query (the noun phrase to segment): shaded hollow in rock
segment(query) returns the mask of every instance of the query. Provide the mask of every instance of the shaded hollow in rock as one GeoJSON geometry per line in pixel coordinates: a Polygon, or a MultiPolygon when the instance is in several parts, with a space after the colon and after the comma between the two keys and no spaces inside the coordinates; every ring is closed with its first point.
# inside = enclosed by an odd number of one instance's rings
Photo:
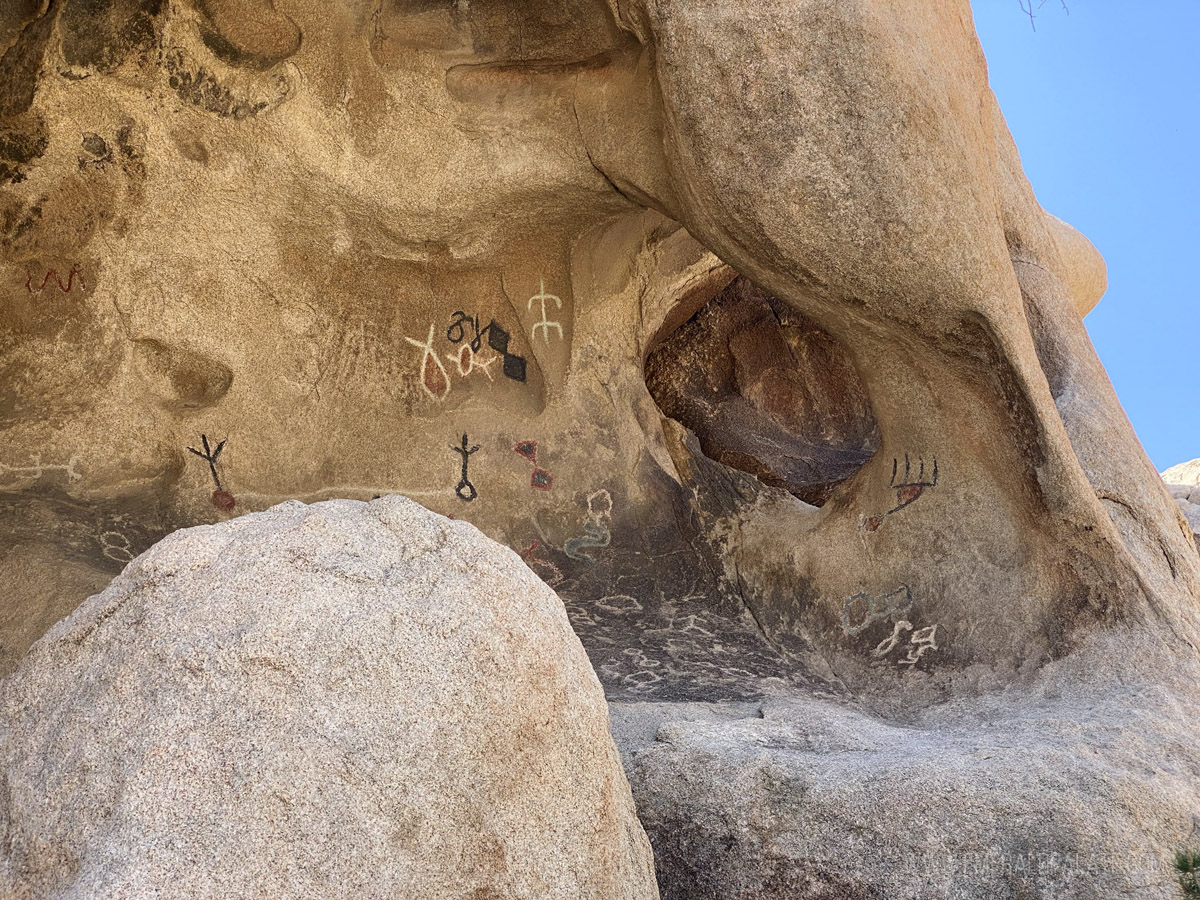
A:
{"type": "Polygon", "coordinates": [[[645,365],[648,389],[663,412],[695,432],[706,455],[727,466],[745,471],[814,505],[822,505],[834,487],[858,471],[879,447],[879,432],[866,393],[849,356],[837,341],[806,317],[739,277],[652,351],[645,365]]]}

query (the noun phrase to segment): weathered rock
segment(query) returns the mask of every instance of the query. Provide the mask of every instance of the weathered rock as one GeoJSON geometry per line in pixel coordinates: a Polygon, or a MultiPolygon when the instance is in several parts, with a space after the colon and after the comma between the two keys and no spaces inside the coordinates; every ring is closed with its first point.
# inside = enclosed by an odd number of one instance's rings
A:
{"type": "Polygon", "coordinates": [[[1174,485],[1168,485],[1183,516],[1194,537],[1200,550],[1200,486],[1174,485]]]}
{"type": "MultiPolygon", "coordinates": [[[[961,671],[980,664],[1006,674],[1060,655],[1101,622],[1162,615],[1194,631],[1197,563],[1078,321],[1103,290],[1103,263],[1087,241],[1037,205],[990,91],[966,0],[930,5],[769,0],[748,18],[741,2],[497,0],[495,4],[386,4],[373,16],[351,3],[127,0],[107,5],[21,2],[0,21],[6,183],[0,189],[0,387],[0,532],[9,622],[41,622],[169,531],[296,499],[405,493],[510,545],[561,592],[604,682],[615,695],[756,697],[764,678],[822,691],[952,697],[961,671]],[[911,598],[914,628],[937,630],[916,678],[871,670],[872,652],[890,625],[864,608],[883,597],[911,598]],[[690,364],[710,343],[726,361],[707,372],[690,364]],[[711,421],[696,391],[720,374],[711,421]],[[54,558],[71,561],[50,581],[33,570],[54,558]]],[[[0,672],[14,665],[37,628],[0,634],[0,672]]]]}
{"type": "Polygon", "coordinates": [[[976,701],[931,710],[899,725],[852,708],[813,700],[769,699],[756,711],[616,704],[611,712],[643,822],[653,842],[664,900],[795,900],[799,898],[992,900],[999,897],[1104,900],[1121,896],[1174,900],[1178,895],[1170,866],[1175,850],[1200,845],[1200,749],[1195,726],[1200,709],[1194,690],[1195,665],[1169,669],[1135,684],[1095,678],[1095,670],[1110,667],[1111,654],[1138,652],[1138,647],[1113,640],[1045,668],[1036,683],[976,701]],[[1170,682],[1176,691],[1150,686],[1155,679],[1170,682]]]}
{"type": "MultiPolygon", "coordinates": [[[[1194,659],[1200,639],[1200,557],[1128,423],[1079,319],[1104,290],[1103,262],[1088,241],[1039,207],[992,94],[966,2],[761,0],[749,16],[744,0],[498,0],[492,3],[353,4],[126,0],[104,7],[66,0],[22,5],[0,23],[6,70],[0,281],[9,291],[0,330],[0,544],[30,549],[8,557],[9,607],[27,621],[53,601],[25,560],[67,558],[112,571],[167,531],[287,500],[406,492],[510,545],[561,595],[611,699],[739,703],[774,693],[855,703],[879,718],[913,722],[921,711],[1019,686],[1103,636],[1138,643],[1141,658],[1194,659]],[[721,352],[691,371],[698,345],[721,352]],[[704,385],[720,420],[705,421],[704,385]]],[[[1174,693],[1164,664],[1129,677],[1174,693]]],[[[31,630],[0,638],[14,661],[31,630]]]]}
{"type": "Polygon", "coordinates": [[[1163,481],[1172,485],[1178,485],[1195,486],[1200,485],[1200,458],[1191,461],[1179,464],[1168,469],[1161,474],[1163,481]]]}
{"type": "Polygon", "coordinates": [[[1162,479],[1167,485],[1168,491],[1177,504],[1194,536],[1197,548],[1200,551],[1200,458],[1171,467],[1162,473],[1162,479]]]}
{"type": "Polygon", "coordinates": [[[760,291],[744,279],[737,279],[652,352],[646,364],[647,387],[663,413],[695,432],[706,457],[757,476],[765,484],[784,489],[806,502],[818,505],[827,500],[833,488],[857,472],[878,449],[879,437],[869,402],[850,360],[837,342],[803,316],[760,291]]]}
{"type": "Polygon", "coordinates": [[[170,897],[656,898],[651,855],[610,737],[603,693],[558,599],[511,554],[464,523],[450,522],[401,497],[372,502],[336,501],[308,507],[295,502],[219,525],[176,532],[133,563],[110,586],[52,629],[0,688],[0,749],[3,783],[0,895],[7,897],[170,897]]]}

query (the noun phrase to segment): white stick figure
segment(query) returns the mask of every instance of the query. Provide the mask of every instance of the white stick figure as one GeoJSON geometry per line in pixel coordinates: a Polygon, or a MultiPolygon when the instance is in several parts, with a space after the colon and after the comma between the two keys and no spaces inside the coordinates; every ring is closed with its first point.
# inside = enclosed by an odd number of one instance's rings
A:
{"type": "Polygon", "coordinates": [[[534,324],[531,330],[531,338],[536,338],[536,332],[539,327],[543,328],[544,343],[549,344],[548,331],[552,326],[557,329],[560,340],[564,338],[562,325],[558,322],[547,320],[547,300],[553,300],[557,308],[561,309],[563,304],[562,298],[545,292],[544,278],[540,283],[539,293],[530,298],[527,305],[528,310],[532,308],[532,304],[536,301],[541,301],[541,321],[534,324]]]}

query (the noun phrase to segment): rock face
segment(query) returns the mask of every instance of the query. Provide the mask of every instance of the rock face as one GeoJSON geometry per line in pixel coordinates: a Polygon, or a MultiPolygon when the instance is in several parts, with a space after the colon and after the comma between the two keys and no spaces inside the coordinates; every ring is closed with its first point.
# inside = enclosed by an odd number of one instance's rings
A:
{"type": "Polygon", "coordinates": [[[805,502],[820,505],[829,499],[833,489],[863,467],[878,448],[879,436],[869,402],[852,364],[839,344],[808,320],[739,277],[651,353],[646,365],[647,387],[663,413],[695,432],[706,457],[754,475],[766,484],[787,490],[805,502]]]}
{"type": "Polygon", "coordinates": [[[0,730],[4,791],[0,894],[6,897],[216,897],[609,898],[657,898],[652,859],[611,739],[602,691],[558,599],[513,556],[464,523],[450,522],[401,497],[372,502],[336,501],[309,507],[293,502],[225,524],[178,532],[135,561],[113,584],[51,630],[1,688],[0,730]]]}
{"type": "Polygon", "coordinates": [[[1162,477],[1194,536],[1198,550],[1200,550],[1200,458],[1174,466],[1163,472],[1162,477]]]}
{"type": "Polygon", "coordinates": [[[1200,750],[1195,725],[1200,709],[1193,690],[1195,667],[1159,672],[1174,692],[1094,677],[1116,655],[1138,649],[1111,642],[1047,667],[1034,685],[996,694],[987,701],[948,705],[899,725],[841,705],[792,698],[768,700],[755,709],[615,704],[613,718],[644,825],[653,840],[664,900],[793,900],[799,898],[992,900],[997,897],[1102,900],[1123,896],[1172,900],[1179,897],[1170,865],[1175,850],[1200,845],[1200,750]]]}
{"type": "Polygon", "coordinates": [[[1180,485],[1195,486],[1200,485],[1200,458],[1171,467],[1163,472],[1161,476],[1164,482],[1173,485],[1180,485]]]}
{"type": "MultiPolygon", "coordinates": [[[[1200,561],[1192,536],[1126,420],[1080,319],[1104,291],[1104,263],[1085,238],[1040,208],[991,90],[967,0],[760,0],[748,16],[746,0],[502,0],[472,3],[201,0],[23,0],[0,11],[0,290],[0,569],[7,591],[0,669],[12,665],[43,624],[169,531],[297,499],[408,494],[510,546],[560,595],[611,701],[644,704],[747,704],[782,695],[801,722],[818,700],[872,716],[925,791],[942,786],[922,754],[886,728],[922,728],[945,704],[1034,703],[1043,670],[1083,659],[1060,729],[1090,728],[1089,693],[1103,706],[1106,678],[1141,687],[1148,727],[1179,735],[1171,696],[1189,697],[1200,662],[1200,561]]],[[[694,765],[713,743],[698,732],[677,745],[690,780],[668,788],[670,760],[635,777],[660,847],[676,831],[697,858],[722,860],[713,896],[742,897],[764,863],[720,828],[684,830],[682,810],[744,803],[726,784],[754,745],[757,765],[795,771],[792,737],[729,733],[730,762],[694,765]]],[[[948,717],[949,733],[920,745],[958,760],[989,733],[948,717]]],[[[1130,845],[1167,848],[1179,804],[1167,800],[1162,819],[1139,818],[1130,845]]],[[[1023,745],[1071,780],[1048,722],[1023,745]]],[[[954,789],[1002,818],[1003,796],[957,781],[954,789]]],[[[787,881],[811,844],[768,848],[787,881]]],[[[1115,748],[1105,771],[1134,790],[1139,771],[1115,748]]],[[[901,872],[913,845],[886,842],[880,860],[901,872]]],[[[1090,836],[1062,826],[1090,847],[1109,847],[1104,820],[1090,836]]]]}
{"type": "Polygon", "coordinates": [[[1200,485],[1176,484],[1167,484],[1168,489],[1183,515],[1188,527],[1195,536],[1199,550],[1200,548],[1200,485]]]}
{"type": "Polygon", "coordinates": [[[765,683],[923,703],[956,696],[973,666],[1007,676],[1061,655],[1102,622],[1163,618],[1195,632],[1198,560],[1122,413],[1079,319],[1104,289],[1103,263],[1085,239],[1038,206],[991,92],[966,0],[945,3],[769,1],[748,18],[740,0],[569,0],[363,5],[322,0],[123,0],[101,9],[84,0],[28,0],[0,13],[0,292],[0,562],[7,608],[0,620],[0,672],[12,667],[39,630],[165,533],[285,501],[404,493],[511,546],[559,593],[612,696],[704,699],[760,696],[765,683]],[[877,667],[874,649],[891,634],[892,617],[930,638],[916,665],[877,667]]]}

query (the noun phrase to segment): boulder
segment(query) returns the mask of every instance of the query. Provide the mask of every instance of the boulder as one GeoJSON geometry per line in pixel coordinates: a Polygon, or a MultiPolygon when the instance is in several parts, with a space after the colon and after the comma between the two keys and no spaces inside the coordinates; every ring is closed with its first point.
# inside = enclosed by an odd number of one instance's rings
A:
{"type": "Polygon", "coordinates": [[[449,521],[401,497],[371,502],[289,503],[222,524],[178,531],[135,560],[112,584],[50,630],[0,689],[0,754],[3,782],[0,896],[28,898],[110,897],[415,898],[584,898],[634,900],[657,897],[652,858],[611,738],[602,691],[560,602],[515,556],[465,523],[449,521]]]}
{"type": "Polygon", "coordinates": [[[1171,467],[1163,472],[1161,477],[1166,484],[1169,493],[1175,501],[1195,538],[1196,545],[1200,550],[1200,458],[1171,467]]]}
{"type": "Polygon", "coordinates": [[[1191,531],[1195,537],[1198,548],[1200,548],[1200,487],[1176,486],[1184,489],[1184,496],[1176,495],[1175,499],[1191,531]]]}
{"type": "Polygon", "coordinates": [[[1200,502],[1189,502],[1182,508],[1186,519],[1194,534],[1200,535],[1200,502]]]}
{"type": "Polygon", "coordinates": [[[1200,750],[1195,666],[1164,666],[1158,680],[1173,683],[1174,691],[1155,686],[1146,678],[1096,680],[1094,672],[1131,648],[1109,640],[1045,670],[1035,682],[979,702],[950,704],[898,722],[847,704],[792,697],[771,698],[748,710],[745,704],[615,704],[611,713],[641,816],[654,847],[664,900],[854,900],[1038,898],[1101,900],[1124,896],[1173,900],[1178,896],[1171,864],[1176,850],[1200,847],[1200,750]]]}
{"type": "Polygon", "coordinates": [[[1173,466],[1160,474],[1162,478],[1167,484],[1177,485],[1196,486],[1200,485],[1200,459],[1196,459],[1173,466]]]}

